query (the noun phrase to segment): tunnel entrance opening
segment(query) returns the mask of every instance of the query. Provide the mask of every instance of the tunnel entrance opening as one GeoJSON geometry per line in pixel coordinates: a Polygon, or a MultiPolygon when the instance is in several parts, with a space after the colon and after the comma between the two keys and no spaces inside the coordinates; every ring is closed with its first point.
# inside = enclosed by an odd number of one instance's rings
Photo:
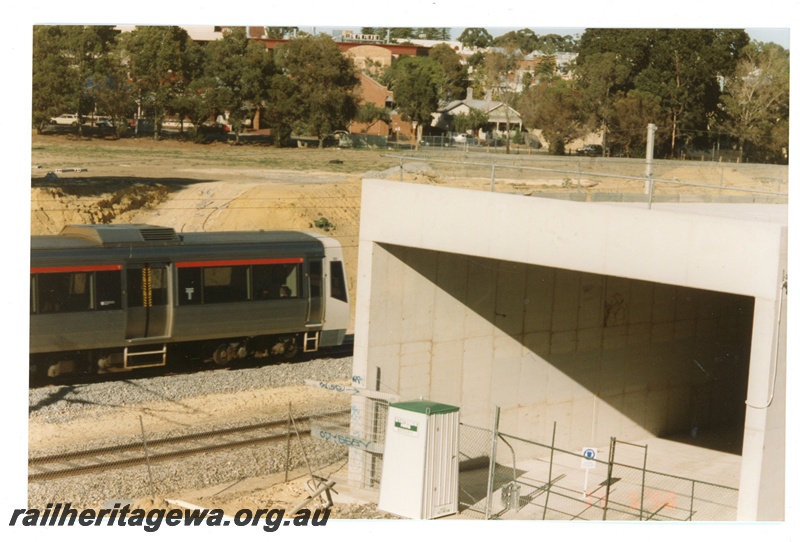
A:
{"type": "Polygon", "coordinates": [[[501,406],[507,432],[546,443],[553,422],[558,422],[562,448],[607,443],[610,437],[630,440],[660,438],[741,456],[753,318],[754,299],[750,297],[626,278],[378,243],[373,268],[397,287],[386,301],[386,313],[372,321],[373,329],[380,331],[384,323],[394,328],[381,337],[398,343],[398,367],[383,363],[383,384],[391,382],[401,395],[422,396],[462,405],[462,421],[488,427],[493,406],[501,406]],[[415,377],[414,372],[423,370],[426,374],[415,377]]]}

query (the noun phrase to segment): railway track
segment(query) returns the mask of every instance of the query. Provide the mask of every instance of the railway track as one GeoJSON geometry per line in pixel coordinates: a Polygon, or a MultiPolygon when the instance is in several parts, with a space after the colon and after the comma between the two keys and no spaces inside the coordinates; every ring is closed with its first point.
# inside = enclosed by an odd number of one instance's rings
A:
{"type": "MultiPolygon", "coordinates": [[[[29,458],[28,465],[28,482],[35,482],[75,476],[131,467],[250,446],[284,442],[287,438],[287,420],[245,425],[237,427],[144,441],[121,445],[29,458]]],[[[308,436],[310,432],[309,424],[311,416],[294,417],[298,435],[308,436]]],[[[341,410],[313,416],[340,417],[344,420],[349,418],[350,410],[341,410]]],[[[290,435],[295,436],[294,428],[290,428],[290,435]]]]}

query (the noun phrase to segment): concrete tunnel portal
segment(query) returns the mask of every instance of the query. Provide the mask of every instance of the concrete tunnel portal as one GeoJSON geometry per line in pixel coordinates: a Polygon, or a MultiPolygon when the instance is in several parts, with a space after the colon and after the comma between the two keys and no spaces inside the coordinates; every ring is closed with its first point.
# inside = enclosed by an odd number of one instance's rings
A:
{"type": "Polygon", "coordinates": [[[557,422],[556,446],[561,449],[608,446],[610,437],[631,441],[661,439],[727,455],[723,462],[706,453],[690,454],[673,475],[720,475],[711,482],[739,488],[737,519],[783,519],[785,477],[786,291],[788,216],[786,205],[730,204],[656,204],[652,210],[635,205],[574,202],[367,179],[363,183],[353,375],[365,388],[395,394],[405,400],[424,399],[459,406],[462,424],[491,428],[496,407],[501,408],[500,432],[548,444],[557,422]]]}

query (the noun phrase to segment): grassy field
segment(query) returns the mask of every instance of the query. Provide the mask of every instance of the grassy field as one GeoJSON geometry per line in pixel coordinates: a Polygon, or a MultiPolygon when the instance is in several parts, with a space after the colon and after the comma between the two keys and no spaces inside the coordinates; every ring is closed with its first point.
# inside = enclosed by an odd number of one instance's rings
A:
{"type": "Polygon", "coordinates": [[[171,139],[156,141],[151,138],[101,139],[82,139],[74,136],[33,134],[32,138],[31,155],[31,164],[45,168],[59,168],[80,167],[88,163],[98,165],[120,163],[153,166],[169,164],[173,167],[225,168],[234,167],[303,171],[327,171],[339,173],[360,173],[373,170],[381,170],[397,165],[398,161],[380,155],[392,151],[325,148],[277,148],[265,145],[220,143],[199,144],[171,139]]]}

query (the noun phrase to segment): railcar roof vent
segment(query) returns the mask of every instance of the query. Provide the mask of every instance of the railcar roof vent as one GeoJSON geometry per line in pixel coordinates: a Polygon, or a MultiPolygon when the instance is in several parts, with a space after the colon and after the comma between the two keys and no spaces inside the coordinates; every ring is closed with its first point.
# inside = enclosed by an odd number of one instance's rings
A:
{"type": "Polygon", "coordinates": [[[78,237],[103,246],[154,243],[165,244],[180,243],[181,239],[173,228],[140,224],[119,224],[115,225],[73,225],[65,226],[61,232],[61,236],[78,237]]]}
{"type": "Polygon", "coordinates": [[[179,241],[180,239],[173,228],[163,227],[151,227],[141,227],[139,230],[145,242],[152,241],[179,241]]]}

